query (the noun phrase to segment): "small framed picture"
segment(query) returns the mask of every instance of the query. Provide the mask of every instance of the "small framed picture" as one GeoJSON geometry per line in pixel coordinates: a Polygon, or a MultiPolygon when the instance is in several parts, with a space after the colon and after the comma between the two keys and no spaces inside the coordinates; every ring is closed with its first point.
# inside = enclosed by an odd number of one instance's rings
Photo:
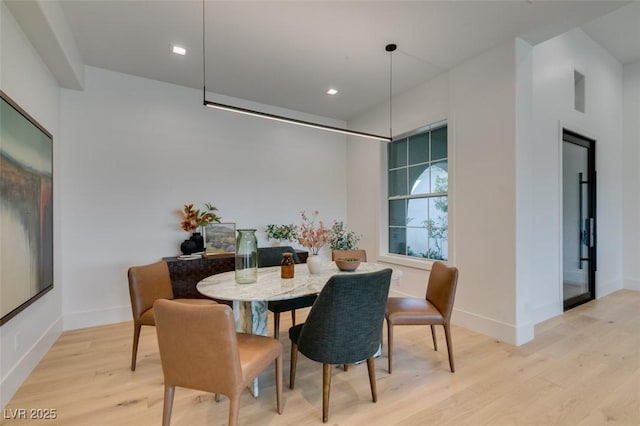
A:
{"type": "Polygon", "coordinates": [[[235,223],[212,223],[204,227],[204,236],[205,254],[208,255],[226,253],[235,253],[235,248],[236,228],[235,223]]]}

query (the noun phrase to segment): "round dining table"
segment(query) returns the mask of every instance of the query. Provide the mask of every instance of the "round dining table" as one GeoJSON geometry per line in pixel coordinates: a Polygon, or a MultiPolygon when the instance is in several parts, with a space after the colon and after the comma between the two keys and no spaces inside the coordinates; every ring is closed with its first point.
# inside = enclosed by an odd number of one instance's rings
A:
{"type": "MultiPolygon", "coordinates": [[[[232,301],[237,332],[242,332],[263,335],[267,335],[267,322],[268,314],[267,305],[269,301],[292,299],[302,296],[319,293],[332,276],[340,274],[359,274],[379,271],[387,268],[392,269],[392,282],[400,281],[402,272],[385,264],[364,262],[353,272],[344,272],[339,270],[333,261],[324,264],[320,274],[311,274],[306,264],[295,264],[294,278],[284,279],[280,277],[280,266],[259,268],[256,282],[248,284],[240,284],[235,281],[235,271],[227,272],[210,276],[200,281],[196,286],[197,290],[205,296],[217,299],[232,301]]],[[[257,378],[250,389],[254,396],[258,396],[257,378]]]]}

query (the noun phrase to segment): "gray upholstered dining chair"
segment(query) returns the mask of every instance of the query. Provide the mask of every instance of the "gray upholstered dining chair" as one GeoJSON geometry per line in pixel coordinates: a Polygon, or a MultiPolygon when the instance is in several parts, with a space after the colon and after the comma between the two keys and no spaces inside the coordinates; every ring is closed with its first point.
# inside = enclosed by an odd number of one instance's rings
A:
{"type": "Polygon", "coordinates": [[[385,309],[392,273],[392,269],[385,269],[377,272],[332,276],[318,296],[305,322],[290,328],[289,335],[291,341],[290,388],[294,389],[298,351],[312,360],[323,363],[323,422],[327,422],[332,365],[352,364],[366,359],[373,403],[377,401],[374,356],[380,345],[385,309]]]}
{"type": "MultiPolygon", "coordinates": [[[[343,258],[354,258],[358,259],[362,262],[367,262],[367,255],[366,250],[362,249],[352,249],[350,250],[332,250],[332,261],[343,258]]],[[[344,370],[347,371],[348,369],[348,364],[344,364],[344,370]]]]}
{"type": "MultiPolygon", "coordinates": [[[[279,340],[280,313],[290,311],[293,325],[296,323],[295,310],[312,306],[316,299],[316,295],[309,295],[295,298],[277,301],[270,301],[267,306],[269,311],[273,312],[274,320],[274,338],[279,340]]],[[[258,267],[278,266],[281,262],[284,253],[292,253],[295,264],[300,263],[300,259],[294,249],[289,246],[281,246],[279,247],[262,247],[258,248],[258,267]]]]}

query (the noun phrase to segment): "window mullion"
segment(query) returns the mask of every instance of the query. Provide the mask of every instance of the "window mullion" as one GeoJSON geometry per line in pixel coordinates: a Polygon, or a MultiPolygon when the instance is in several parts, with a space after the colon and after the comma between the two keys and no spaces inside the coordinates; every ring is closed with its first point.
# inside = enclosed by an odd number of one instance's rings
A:
{"type": "Polygon", "coordinates": [[[439,197],[448,196],[448,192],[442,192],[438,193],[420,194],[402,195],[392,196],[388,197],[388,200],[415,199],[426,198],[435,198],[439,197]]]}

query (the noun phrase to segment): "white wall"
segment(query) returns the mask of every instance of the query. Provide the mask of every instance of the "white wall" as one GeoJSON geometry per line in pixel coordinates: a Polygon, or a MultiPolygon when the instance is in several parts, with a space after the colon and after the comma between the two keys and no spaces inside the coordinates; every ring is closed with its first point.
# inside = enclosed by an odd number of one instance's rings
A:
{"type": "MultiPolygon", "coordinates": [[[[380,201],[386,199],[386,176],[380,172],[386,168],[386,143],[379,143],[364,139],[351,137],[348,146],[348,224],[354,231],[364,235],[359,246],[368,251],[368,258],[384,261],[394,260],[380,255],[386,251],[385,243],[386,231],[380,224],[386,223],[387,212],[385,204],[380,201]]],[[[448,92],[449,88],[448,74],[444,73],[435,78],[405,93],[394,97],[393,102],[394,112],[392,126],[394,135],[399,135],[430,123],[443,120],[448,117],[448,92]]],[[[429,265],[404,262],[402,281],[393,284],[392,293],[405,295],[424,294],[429,265]],[[418,268],[405,267],[412,264],[418,268]]],[[[374,132],[386,133],[389,126],[389,103],[377,107],[348,124],[354,128],[366,128],[374,132]]],[[[450,201],[449,210],[453,208],[450,201]]]]}
{"type": "Polygon", "coordinates": [[[596,140],[598,251],[598,271],[596,275],[596,296],[601,297],[622,287],[621,271],[622,245],[621,211],[622,161],[621,140],[622,130],[622,66],[615,59],[580,30],[574,30],[534,47],[533,52],[533,89],[534,151],[530,160],[536,177],[533,192],[533,227],[536,231],[526,243],[535,248],[532,260],[534,265],[529,312],[534,324],[562,312],[562,242],[561,169],[562,159],[561,128],[564,127],[596,140]],[[586,112],[582,113],[574,110],[574,69],[586,77],[586,112]]]}
{"type": "MultiPolygon", "coordinates": [[[[622,287],[622,67],[612,56],[578,29],[533,47],[520,40],[501,45],[457,66],[439,77],[393,99],[394,133],[399,134],[444,118],[449,119],[450,173],[450,262],[461,268],[453,322],[511,343],[520,344],[533,338],[533,325],[562,312],[561,229],[561,125],[597,140],[598,198],[598,266],[596,294],[600,297],[622,287]],[[586,113],[580,113],[573,110],[573,73],[575,68],[586,76],[586,113]],[[493,215],[482,215],[487,211],[498,212],[493,215]]],[[[357,202],[348,202],[348,221],[367,235],[374,235],[379,223],[385,223],[384,189],[384,146],[371,149],[365,142],[351,139],[349,143],[349,178],[359,188],[357,202]]],[[[628,183],[625,188],[631,208],[625,207],[625,227],[634,231],[626,242],[632,248],[626,259],[630,266],[626,271],[630,287],[637,285],[638,273],[638,208],[638,126],[637,65],[628,67],[625,74],[627,117],[626,138],[628,183]]],[[[398,261],[404,273],[402,283],[393,291],[419,297],[423,296],[429,265],[398,261]]],[[[388,105],[383,105],[348,123],[356,127],[384,129],[388,124],[388,105]]],[[[384,234],[378,234],[377,241],[366,239],[366,249],[384,253],[384,234]]],[[[395,262],[388,256],[379,256],[379,260],[395,262]]]]}
{"type": "Polygon", "coordinates": [[[516,147],[516,48],[515,40],[491,50],[451,70],[450,86],[451,120],[454,124],[454,146],[455,184],[452,191],[455,202],[454,225],[456,238],[453,243],[455,252],[454,261],[461,271],[457,299],[457,322],[465,327],[493,335],[506,342],[521,343],[516,322],[516,177],[515,173],[516,147]]]}
{"type": "Polygon", "coordinates": [[[533,338],[533,325],[529,311],[532,290],[535,284],[535,271],[539,267],[532,262],[536,249],[531,243],[534,235],[537,231],[534,226],[536,207],[534,197],[534,190],[537,175],[535,165],[532,160],[534,151],[533,92],[533,47],[519,38],[516,42],[516,148],[515,162],[516,184],[516,258],[516,322],[520,330],[520,341],[523,342],[533,338]]]}
{"type": "MultiPolygon", "coordinates": [[[[63,284],[59,263],[61,256],[59,234],[54,233],[54,288],[23,311],[0,327],[0,406],[4,407],[24,380],[60,334],[62,329],[61,297],[63,284]]],[[[59,157],[61,142],[59,135],[59,86],[33,47],[4,3],[0,4],[0,88],[53,135],[53,145],[54,163],[59,157]]],[[[61,191],[60,182],[54,178],[54,228],[60,223],[60,205],[57,200],[61,191]]],[[[53,172],[57,171],[55,162],[53,172]]]]}
{"type": "MultiPolygon", "coordinates": [[[[393,98],[393,134],[400,134],[443,119],[448,119],[450,182],[450,262],[460,268],[460,274],[453,321],[468,328],[495,336],[509,342],[519,342],[531,334],[530,330],[520,331],[516,322],[515,212],[516,208],[515,173],[516,107],[516,45],[510,41],[464,63],[411,91],[393,98]],[[478,214],[484,211],[496,211],[496,215],[478,214]]],[[[357,203],[349,201],[349,224],[357,224],[366,235],[378,235],[378,242],[366,241],[366,249],[385,251],[380,223],[371,216],[374,211],[384,220],[385,208],[381,202],[385,197],[384,188],[380,191],[380,183],[386,180],[384,175],[385,147],[369,148],[365,141],[349,140],[349,161],[350,179],[355,180],[360,173],[367,178],[358,179],[359,193],[357,203]]],[[[424,295],[430,263],[400,261],[404,276],[396,292],[420,297],[424,295]]],[[[348,123],[354,127],[372,128],[388,126],[388,105],[384,105],[348,123]]],[[[377,256],[379,260],[395,262],[390,256],[377,256]]]]}
{"type": "Polygon", "coordinates": [[[623,71],[623,210],[623,268],[624,288],[640,290],[640,192],[637,188],[640,188],[640,149],[640,61],[625,65],[623,71]]]}
{"type": "Polygon", "coordinates": [[[202,107],[202,92],[153,80],[87,67],[85,74],[85,91],[62,90],[61,132],[64,142],[56,172],[59,183],[64,190],[57,200],[62,207],[59,231],[62,239],[64,291],[65,329],[129,320],[131,316],[126,274],[128,267],[179,254],[179,243],[189,236],[179,228],[180,211],[185,202],[201,206],[208,201],[217,206],[224,221],[236,222],[237,227],[262,229],[267,223],[300,223],[300,210],[319,210],[321,220],[346,219],[346,136],[202,107]]]}

